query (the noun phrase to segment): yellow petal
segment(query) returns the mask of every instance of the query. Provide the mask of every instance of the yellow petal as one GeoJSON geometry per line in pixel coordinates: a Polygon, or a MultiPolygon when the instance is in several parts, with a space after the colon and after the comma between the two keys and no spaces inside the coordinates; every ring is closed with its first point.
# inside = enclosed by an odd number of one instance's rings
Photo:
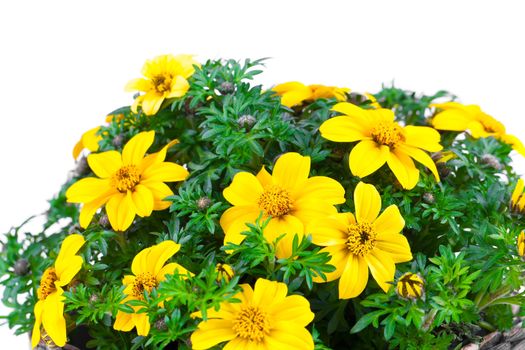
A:
{"type": "Polygon", "coordinates": [[[111,190],[102,195],[94,200],[84,204],[80,212],[79,221],[81,227],[86,228],[88,227],[94,215],[100,207],[102,207],[108,201],[110,197],[117,193],[115,190],[111,190]]]}
{"type": "Polygon", "coordinates": [[[523,179],[520,178],[517,183],[515,188],[512,194],[511,201],[514,204],[512,205],[516,205],[519,199],[523,194],[523,191],[525,187],[525,183],[523,179]]]}
{"type": "Polygon", "coordinates": [[[73,149],[73,158],[76,160],[84,148],[84,146],[81,139],[75,145],[73,149]]]}
{"type": "Polygon", "coordinates": [[[166,158],[167,150],[173,146],[179,143],[179,140],[175,139],[166,144],[159,152],[158,152],[151,154],[148,155],[143,158],[139,166],[142,172],[149,167],[155,164],[164,162],[165,158],[166,158]]]}
{"type": "Polygon", "coordinates": [[[393,282],[395,271],[395,264],[390,255],[377,249],[375,249],[369,254],[364,257],[372,274],[372,275],[380,287],[386,293],[389,289],[393,285],[387,282],[393,282]]]}
{"type": "Polygon", "coordinates": [[[285,215],[278,218],[272,218],[263,231],[264,236],[268,242],[272,242],[278,237],[283,234],[286,234],[278,241],[276,248],[276,256],[279,258],[287,258],[291,256],[294,236],[298,235],[299,242],[304,235],[304,225],[300,220],[292,215],[285,215]]]}
{"type": "Polygon", "coordinates": [[[440,144],[440,134],[434,129],[429,127],[417,126],[409,126],[404,126],[405,138],[405,143],[410,146],[423,149],[427,151],[434,152],[438,152],[443,148],[440,144]]]}
{"type": "Polygon", "coordinates": [[[149,272],[154,269],[150,269],[148,265],[148,260],[147,258],[153,248],[154,247],[150,247],[142,250],[133,258],[131,269],[133,274],[137,276],[138,275],[142,273],[149,272]]]}
{"type": "Polygon", "coordinates": [[[167,260],[180,250],[180,245],[170,240],[166,240],[152,247],[148,256],[147,255],[149,272],[156,276],[162,268],[167,260]]]}
{"type": "Polygon", "coordinates": [[[360,182],[356,187],[354,193],[355,210],[356,214],[356,219],[358,223],[371,223],[375,221],[380,211],[381,207],[381,198],[377,190],[373,185],[367,184],[360,182]]]}
{"type": "Polygon", "coordinates": [[[387,162],[388,165],[403,188],[408,189],[414,188],[417,183],[419,179],[419,172],[415,166],[411,158],[404,153],[395,151],[390,153],[387,162]]]}
{"type": "Polygon", "coordinates": [[[187,80],[183,77],[179,75],[179,76],[174,77],[176,78],[172,80],[172,84],[170,92],[166,95],[166,98],[172,98],[181,97],[185,95],[188,90],[190,86],[187,80]]]}
{"type": "Polygon", "coordinates": [[[305,224],[309,224],[313,220],[325,218],[325,217],[337,214],[337,209],[332,205],[326,202],[322,201],[322,197],[313,198],[307,197],[300,200],[294,202],[293,206],[293,210],[290,214],[294,216],[298,219],[305,224]]]}
{"type": "Polygon", "coordinates": [[[97,176],[101,178],[108,178],[112,176],[116,171],[122,167],[122,159],[120,153],[116,151],[107,151],[100,153],[94,154],[90,154],[87,158],[88,163],[90,167],[97,176]]]}
{"type": "Polygon", "coordinates": [[[472,116],[467,112],[463,110],[455,109],[451,109],[440,112],[433,117],[431,121],[434,128],[440,130],[459,131],[463,131],[467,130],[469,124],[472,120],[472,116]]]}
{"type": "Polygon", "coordinates": [[[126,332],[130,331],[134,328],[135,324],[131,313],[126,313],[119,310],[117,313],[115,322],[113,326],[113,329],[126,332]]]}
{"type": "Polygon", "coordinates": [[[147,217],[151,215],[154,205],[154,198],[152,192],[145,186],[140,184],[135,187],[133,193],[131,194],[134,205],[136,209],[137,215],[143,217],[147,217]]]}
{"type": "Polygon", "coordinates": [[[319,276],[314,277],[313,280],[316,283],[320,283],[329,282],[335,280],[339,278],[343,272],[346,265],[346,263],[349,258],[348,250],[345,244],[339,244],[324,248],[319,252],[323,253],[326,252],[331,256],[331,260],[327,263],[337,268],[333,272],[325,273],[326,280],[319,276]]]}
{"type": "Polygon", "coordinates": [[[263,192],[263,188],[258,179],[254,175],[247,172],[240,172],[235,175],[231,184],[223,190],[223,196],[228,202],[236,206],[251,205],[256,205],[263,192]]]}
{"type": "Polygon", "coordinates": [[[378,144],[371,140],[362,140],[351,151],[349,159],[349,163],[352,174],[361,178],[373,173],[381,167],[387,160],[390,152],[388,146],[378,144]]]}
{"type": "Polygon", "coordinates": [[[152,83],[148,80],[142,78],[138,78],[132,80],[127,83],[125,87],[125,91],[130,92],[136,91],[136,90],[145,92],[151,90],[153,87],[152,83]]]}
{"type": "Polygon", "coordinates": [[[367,111],[361,108],[356,105],[346,102],[336,103],[332,108],[332,111],[334,111],[345,114],[346,115],[352,117],[357,117],[361,119],[367,119],[366,112],[367,111]]]}
{"type": "MultiPolygon", "coordinates": [[[[167,274],[168,275],[172,275],[176,273],[180,275],[184,278],[188,273],[188,272],[190,272],[180,265],[176,263],[169,263],[162,267],[155,277],[156,277],[157,281],[161,281],[165,280],[167,274]]],[[[191,272],[190,275],[194,275],[191,272]]]]}
{"type": "Polygon", "coordinates": [[[195,66],[201,67],[199,63],[193,59],[193,55],[184,54],[180,54],[175,56],[174,55],[174,60],[180,63],[180,70],[179,74],[185,78],[187,78],[194,74],[195,70],[195,66]]]}
{"type": "Polygon", "coordinates": [[[69,187],[66,192],[66,197],[68,202],[73,203],[85,203],[90,202],[98,198],[102,194],[110,190],[110,179],[101,179],[92,177],[88,177],[79,180],[69,187]]]}
{"type": "Polygon", "coordinates": [[[313,176],[315,177],[308,178],[304,186],[296,191],[293,195],[296,199],[309,197],[307,198],[323,201],[332,204],[340,204],[346,202],[345,191],[342,185],[337,181],[331,178],[323,176],[313,176]]]}
{"type": "Polygon", "coordinates": [[[220,219],[220,225],[224,232],[227,232],[234,223],[239,219],[244,219],[249,221],[243,221],[243,223],[247,222],[254,223],[256,219],[260,213],[260,209],[256,206],[252,205],[248,205],[242,206],[238,205],[230,208],[226,210],[223,214],[220,219]]]}
{"type": "MultiPolygon", "coordinates": [[[[246,225],[246,223],[250,223],[254,224],[259,215],[260,211],[258,210],[249,210],[245,214],[238,216],[233,220],[233,213],[232,212],[231,223],[229,218],[223,220],[224,214],[221,220],[228,229],[223,231],[225,231],[224,244],[230,243],[239,244],[244,240],[245,236],[241,234],[242,232],[249,231],[249,229],[246,225]]],[[[229,210],[224,213],[226,214],[229,210]]]]}
{"type": "Polygon", "coordinates": [[[38,344],[40,342],[41,338],[40,328],[42,323],[43,303],[44,302],[40,300],[38,300],[34,307],[35,323],[34,323],[32,332],[31,339],[32,348],[35,348],[38,344]]]}
{"type": "Polygon", "coordinates": [[[303,186],[309,175],[310,167],[310,157],[300,155],[299,153],[289,152],[280,156],[275,165],[272,173],[276,183],[292,193],[303,186]]]}
{"type": "Polygon", "coordinates": [[[163,210],[167,208],[171,205],[171,201],[164,201],[164,199],[174,194],[169,187],[165,184],[161,182],[152,182],[148,183],[140,183],[145,186],[149,189],[153,196],[154,200],[154,205],[153,210],[163,210]]]}
{"type": "Polygon", "coordinates": [[[142,336],[147,336],[149,333],[150,328],[149,317],[147,313],[135,313],[131,315],[135,324],[137,331],[137,335],[142,336]]]}
{"type": "Polygon", "coordinates": [[[99,126],[89,130],[82,135],[82,142],[84,146],[84,147],[93,152],[97,151],[99,147],[98,143],[102,138],[98,133],[101,127],[99,126]]]}
{"type": "Polygon", "coordinates": [[[363,127],[363,125],[352,118],[347,116],[337,116],[327,120],[320,126],[319,130],[323,138],[337,142],[352,142],[365,139],[370,137],[368,130],[363,127]]]}
{"type": "Polygon", "coordinates": [[[191,335],[191,339],[192,349],[199,350],[209,349],[218,344],[235,338],[236,334],[233,330],[233,322],[229,320],[209,319],[207,321],[203,321],[198,325],[198,329],[191,335]]]}
{"type": "Polygon", "coordinates": [[[123,165],[129,165],[133,164],[138,166],[141,162],[146,152],[153,143],[155,135],[155,131],[149,131],[145,132],[142,132],[132,137],[126,144],[123,149],[122,156],[122,161],[123,165]]]}
{"type": "Polygon", "coordinates": [[[394,263],[398,263],[405,262],[412,260],[412,256],[409,244],[405,236],[398,234],[382,233],[377,236],[376,241],[376,247],[382,251],[389,254],[392,259],[394,263]]]}
{"type": "Polygon", "coordinates": [[[148,184],[154,182],[168,182],[183,181],[188,177],[189,173],[185,168],[175,163],[167,162],[162,162],[151,166],[144,170],[142,177],[141,183],[148,184]]]}
{"type": "Polygon", "coordinates": [[[66,330],[66,322],[63,315],[64,309],[64,305],[61,294],[60,292],[55,292],[47,296],[43,303],[42,322],[44,328],[49,336],[57,346],[61,347],[65,345],[67,339],[66,330]]]}
{"type": "Polygon", "coordinates": [[[405,225],[405,221],[401,215],[397,206],[395,205],[389,205],[373,223],[375,230],[378,234],[397,234],[401,232],[405,225]]]}
{"type": "Polygon", "coordinates": [[[270,89],[278,94],[282,94],[290,91],[299,90],[307,88],[307,86],[302,83],[295,81],[292,81],[280,84],[279,84],[270,89]]]}
{"type": "Polygon", "coordinates": [[[161,106],[164,100],[164,96],[159,96],[159,95],[155,93],[147,92],[142,98],[142,108],[145,114],[148,115],[153,115],[157,113],[161,106]]]}
{"type": "Polygon", "coordinates": [[[263,166],[257,175],[257,180],[259,181],[263,188],[265,188],[265,187],[273,184],[273,180],[272,175],[268,173],[264,166],[263,166]]]}
{"type": "Polygon", "coordinates": [[[339,281],[339,299],[345,299],[357,297],[362,293],[365,288],[368,281],[368,267],[366,261],[361,257],[351,254],[348,258],[345,266],[339,281]]]}
{"type": "Polygon", "coordinates": [[[314,345],[313,338],[306,328],[283,322],[277,322],[274,329],[272,329],[270,335],[265,338],[268,350],[272,349],[301,350],[314,350],[314,345]]]}
{"type": "Polygon", "coordinates": [[[115,231],[125,231],[132,223],[136,213],[136,210],[132,200],[129,190],[128,193],[124,194],[121,193],[113,195],[106,205],[106,210],[110,223],[112,227],[115,231]]]}
{"type": "Polygon", "coordinates": [[[253,297],[252,302],[254,306],[260,306],[265,308],[272,305],[276,303],[280,303],[285,300],[288,290],[287,285],[284,283],[273,281],[268,280],[263,278],[258,278],[255,284],[253,297]]]}
{"type": "Polygon", "coordinates": [[[435,164],[431,157],[426,153],[420,149],[408,146],[401,146],[397,151],[399,153],[403,152],[425,166],[430,169],[434,176],[436,181],[440,181],[439,175],[435,164]]]}
{"type": "Polygon", "coordinates": [[[271,305],[267,305],[266,308],[273,318],[280,321],[293,323],[293,324],[304,327],[310,323],[313,319],[314,315],[311,311],[309,301],[305,297],[297,295],[286,296],[281,302],[275,302],[271,305]]]}
{"type": "Polygon", "coordinates": [[[345,214],[339,214],[332,216],[318,219],[313,221],[307,226],[306,233],[311,234],[312,242],[317,245],[324,246],[329,246],[345,244],[347,237],[347,225],[340,218],[340,216],[345,214]]]}

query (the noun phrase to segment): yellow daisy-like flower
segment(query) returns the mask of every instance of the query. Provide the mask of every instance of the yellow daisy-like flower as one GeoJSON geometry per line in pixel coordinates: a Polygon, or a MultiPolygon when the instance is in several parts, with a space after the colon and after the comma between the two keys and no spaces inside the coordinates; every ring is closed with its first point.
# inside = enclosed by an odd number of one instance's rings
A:
{"type": "Polygon", "coordinates": [[[268,241],[272,242],[282,234],[287,234],[278,242],[276,253],[279,258],[288,257],[292,254],[292,245],[294,233],[302,237],[305,232],[305,225],[313,219],[337,213],[334,205],[345,202],[344,189],[338,182],[328,177],[316,176],[309,178],[310,166],[310,157],[291,152],[282,155],[277,161],[271,176],[263,167],[257,176],[247,172],[241,172],[236,174],[231,184],[223,192],[225,199],[235,206],[225,211],[220,220],[221,227],[225,233],[224,243],[240,244],[246,237],[240,233],[248,230],[246,223],[254,223],[262,211],[264,219],[271,217],[264,231],[264,235],[268,241]]]}
{"type": "Polygon", "coordinates": [[[73,156],[76,160],[80,154],[84,149],[88,149],[89,151],[94,152],[98,151],[99,147],[99,141],[102,140],[102,136],[98,134],[99,130],[100,130],[100,126],[99,126],[85,132],[81,137],[81,138],[74,147],[73,152],[73,156]]]}
{"type": "Polygon", "coordinates": [[[64,308],[63,287],[69,284],[82,267],[83,261],[82,257],[76,255],[85,242],[84,237],[78,234],[71,234],[62,243],[58,256],[53,267],[47,268],[44,272],[37,292],[38,300],[34,308],[35,322],[32,333],[32,345],[33,349],[40,342],[42,334],[46,334],[56,345],[61,347],[65,345],[67,339],[66,328],[66,322],[64,316],[64,308]]]}
{"type": "Polygon", "coordinates": [[[312,235],[312,243],[326,247],[320,251],[329,253],[331,257],[329,264],[335,266],[336,270],[326,274],[327,281],[319,277],[313,280],[319,283],[332,281],[339,278],[339,298],[344,299],[356,297],[365,289],[368,279],[368,269],[382,289],[386,292],[392,286],[389,282],[393,281],[395,272],[395,264],[412,260],[410,247],[406,238],[400,233],[404,226],[404,220],[396,205],[388,206],[380,216],[381,198],[374,186],[360,182],[356,187],[354,192],[355,216],[351,213],[340,213],[330,217],[316,220],[310,224],[308,230],[312,235]]]}
{"type": "Polygon", "coordinates": [[[431,120],[432,124],[437,130],[460,131],[464,131],[469,130],[473,138],[483,138],[491,136],[504,142],[512,146],[514,150],[525,156],[525,147],[521,141],[515,136],[506,133],[505,126],[494,118],[482,111],[480,107],[476,105],[465,105],[455,102],[445,102],[447,103],[435,104],[430,106],[440,110],[431,120]]]}
{"type": "Polygon", "coordinates": [[[525,258],[525,231],[521,231],[517,239],[517,246],[518,254],[523,258],[525,258]]]}
{"type": "Polygon", "coordinates": [[[524,195],[525,183],[523,179],[519,179],[512,193],[510,206],[513,211],[524,213],[525,211],[525,197],[524,195]]]}
{"type": "MultiPolygon", "coordinates": [[[[172,241],[164,241],[152,247],[147,248],[138,253],[133,260],[131,268],[133,275],[126,275],[123,279],[125,299],[121,303],[123,304],[131,300],[144,300],[144,291],[151,292],[153,288],[157,288],[160,283],[166,279],[166,275],[175,274],[185,275],[189,272],[177,263],[170,263],[165,265],[166,261],[180,250],[180,245],[172,241]]],[[[126,313],[119,310],[117,313],[115,322],[113,328],[120,331],[130,331],[136,326],[138,336],[145,336],[149,335],[150,325],[148,313],[137,313],[140,307],[134,307],[135,313],[126,313]]]]}
{"type": "Polygon", "coordinates": [[[396,291],[399,296],[406,299],[417,299],[422,297],[424,293],[424,281],[422,277],[414,273],[409,272],[402,275],[399,279],[396,286],[396,291]]]}
{"type": "Polygon", "coordinates": [[[67,202],[84,204],[80,213],[80,225],[84,228],[88,226],[97,210],[104,205],[112,228],[117,231],[124,231],[131,225],[136,215],[143,217],[150,216],[153,210],[164,210],[170,206],[170,202],[163,199],[174,194],[165,182],[183,181],[188,175],[188,171],[183,167],[177,164],[165,161],[167,149],[177,141],[170,143],[157,153],[145,156],[146,151],[153,144],[155,131],[137,133],[124,147],[122,155],[117,151],[109,151],[96,154],[90,154],[87,158],[88,164],[98,178],[94,177],[83,178],[72,185],[66,192],[67,202]]]}
{"type": "Polygon", "coordinates": [[[194,66],[199,64],[193,60],[192,55],[161,55],[145,62],[141,73],[146,77],[132,80],[126,86],[126,91],[137,91],[144,92],[144,94],[137,97],[131,109],[136,113],[138,105],[141,105],[143,110],[146,115],[153,115],[157,113],[165,99],[180,97],[184,96],[189,88],[189,84],[187,80],[195,71],[194,66]]]}
{"type": "Polygon", "coordinates": [[[209,349],[222,342],[228,342],[223,349],[232,350],[250,349],[267,350],[283,349],[292,350],[308,350],[314,348],[313,338],[305,327],[312,321],[314,317],[307,299],[297,295],[287,296],[288,289],[286,284],[260,278],[256,281],[254,290],[247,284],[240,285],[243,291],[234,296],[240,303],[222,302],[218,311],[212,308],[207,310],[207,320],[201,322],[191,337],[192,348],[196,350],[209,349]]]}
{"type": "Polygon", "coordinates": [[[393,110],[380,108],[376,109],[363,109],[355,105],[343,102],[335,105],[332,110],[345,114],[325,121],[320,127],[321,135],[326,139],[337,142],[352,142],[359,141],[353,148],[350,154],[349,164],[352,174],[361,178],[373,173],[386,163],[404,188],[411,189],[416,185],[419,179],[419,172],[412,159],[416,160],[431,170],[438,182],[439,177],[434,160],[424,151],[435,152],[442,150],[439,133],[434,128],[419,126],[402,126],[396,122],[393,110]]]}
{"type": "Polygon", "coordinates": [[[299,82],[289,82],[277,85],[271,89],[278,94],[277,95],[281,96],[281,104],[288,107],[292,107],[308,100],[315,100],[321,98],[335,98],[339,101],[343,101],[346,100],[346,93],[350,92],[350,89],[330,86],[318,85],[311,85],[307,86],[299,82]]]}

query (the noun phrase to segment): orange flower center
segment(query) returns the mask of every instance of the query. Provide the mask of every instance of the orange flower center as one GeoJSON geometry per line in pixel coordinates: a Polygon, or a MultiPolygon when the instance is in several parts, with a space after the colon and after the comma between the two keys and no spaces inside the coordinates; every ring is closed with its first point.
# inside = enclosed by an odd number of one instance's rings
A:
{"type": "Polygon", "coordinates": [[[376,238],[377,234],[373,229],[372,225],[368,223],[357,223],[349,226],[347,230],[347,236],[346,246],[350,253],[361,256],[366,256],[375,246],[376,238]]]}
{"type": "Polygon", "coordinates": [[[270,333],[270,322],[267,313],[259,309],[258,307],[249,306],[243,308],[236,316],[233,322],[233,331],[240,337],[244,339],[248,339],[251,341],[262,341],[266,335],[270,333]]]}
{"type": "Polygon", "coordinates": [[[55,268],[51,267],[45,270],[41,279],[40,285],[37,291],[37,295],[39,300],[45,300],[47,296],[56,291],[55,281],[59,280],[58,279],[55,268]]]}
{"type": "Polygon", "coordinates": [[[133,296],[140,300],[144,300],[144,294],[143,296],[144,291],[151,292],[154,287],[155,289],[158,285],[158,281],[152,274],[148,272],[144,272],[136,276],[132,286],[132,296],[133,296]]]}
{"type": "Polygon", "coordinates": [[[391,148],[395,148],[398,144],[404,142],[405,140],[403,129],[398,123],[389,121],[381,121],[372,129],[371,134],[372,137],[375,142],[382,145],[385,145],[391,148]]]}
{"type": "Polygon", "coordinates": [[[140,182],[140,173],[138,167],[134,165],[128,165],[120,168],[112,177],[111,182],[112,186],[122,193],[126,193],[129,190],[133,190],[136,185],[140,182]]]}
{"type": "Polygon", "coordinates": [[[288,214],[293,208],[293,203],[290,197],[290,192],[276,185],[272,185],[267,187],[261,196],[259,197],[258,202],[259,208],[267,215],[274,217],[279,217],[288,214]]]}
{"type": "Polygon", "coordinates": [[[152,82],[157,93],[162,94],[171,90],[172,76],[173,75],[169,74],[165,73],[160,75],[155,76],[152,78],[152,82]]]}

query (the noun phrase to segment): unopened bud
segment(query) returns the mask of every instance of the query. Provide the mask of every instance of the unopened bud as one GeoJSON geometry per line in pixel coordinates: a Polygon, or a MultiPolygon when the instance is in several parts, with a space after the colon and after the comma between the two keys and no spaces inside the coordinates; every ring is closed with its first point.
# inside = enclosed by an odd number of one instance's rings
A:
{"type": "Polygon", "coordinates": [[[88,164],[87,159],[85,156],[82,156],[77,162],[75,171],[74,171],[76,176],[81,176],[85,174],[89,171],[90,168],[88,164]]]}
{"type": "Polygon", "coordinates": [[[71,226],[68,231],[68,234],[75,234],[81,231],[83,229],[77,224],[75,224],[71,226]]]}
{"type": "Polygon", "coordinates": [[[243,115],[237,119],[239,120],[237,121],[239,126],[247,129],[251,129],[251,127],[255,124],[256,120],[252,115],[243,115]]]}
{"type": "Polygon", "coordinates": [[[234,276],[234,272],[231,266],[227,264],[218,263],[216,266],[217,277],[217,281],[220,282],[224,279],[228,283],[232,278],[234,276]]]}
{"type": "Polygon", "coordinates": [[[522,257],[520,258],[525,259],[525,231],[521,231],[519,235],[518,236],[517,242],[517,246],[518,254],[522,257]]]}
{"type": "Polygon", "coordinates": [[[422,197],[424,202],[428,204],[433,204],[435,202],[435,198],[433,194],[429,192],[425,192],[422,197]]]}
{"type": "Polygon", "coordinates": [[[234,84],[230,82],[226,81],[221,83],[218,89],[220,93],[224,95],[227,94],[234,92],[235,88],[234,84]]]}
{"type": "Polygon", "coordinates": [[[26,275],[29,271],[29,263],[27,259],[22,258],[18,260],[17,260],[14,265],[14,271],[16,275],[21,276],[26,275]]]}
{"type": "Polygon", "coordinates": [[[99,300],[99,296],[96,294],[92,294],[89,299],[90,304],[92,304],[92,305],[98,302],[99,300]]]}
{"type": "Polygon", "coordinates": [[[99,219],[98,222],[99,225],[104,228],[109,228],[110,224],[108,216],[106,214],[102,214],[99,219]]]}
{"type": "Polygon", "coordinates": [[[212,202],[210,198],[206,197],[202,197],[197,200],[197,205],[199,209],[200,210],[202,211],[206,209],[210,206],[212,202]]]}
{"type": "Polygon", "coordinates": [[[154,326],[157,330],[162,331],[166,331],[168,328],[166,323],[164,319],[165,318],[162,318],[155,321],[154,326]]]}
{"type": "Polygon", "coordinates": [[[444,163],[438,163],[437,166],[438,173],[440,177],[441,178],[443,179],[449,176],[451,171],[449,167],[444,163]]]}
{"type": "Polygon", "coordinates": [[[422,277],[418,274],[409,272],[402,275],[399,279],[396,286],[396,293],[401,297],[407,299],[418,299],[424,296],[424,281],[422,277]]]}
{"type": "Polygon", "coordinates": [[[486,165],[496,170],[501,170],[502,168],[502,166],[500,162],[497,157],[496,157],[491,154],[485,154],[481,157],[480,161],[481,163],[486,165]]]}
{"type": "Polygon", "coordinates": [[[115,148],[121,148],[124,142],[124,136],[122,134],[118,134],[113,138],[112,143],[115,148]]]}

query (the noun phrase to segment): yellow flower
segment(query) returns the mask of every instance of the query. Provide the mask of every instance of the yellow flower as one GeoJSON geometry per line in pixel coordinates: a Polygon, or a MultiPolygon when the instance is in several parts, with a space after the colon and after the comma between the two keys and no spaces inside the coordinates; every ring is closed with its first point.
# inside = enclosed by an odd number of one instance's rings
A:
{"type": "MultiPolygon", "coordinates": [[[[174,255],[180,249],[180,245],[172,241],[164,241],[154,246],[144,249],[136,255],[133,260],[131,268],[133,275],[128,275],[124,276],[123,281],[125,298],[121,303],[123,304],[131,300],[144,300],[144,291],[151,292],[153,288],[157,288],[160,283],[166,279],[166,275],[175,274],[185,275],[189,272],[177,263],[171,263],[164,265],[168,259],[174,255]]],[[[115,322],[113,328],[120,331],[130,331],[136,326],[138,336],[145,336],[149,335],[150,325],[148,313],[136,313],[141,307],[134,307],[135,313],[126,313],[119,310],[117,313],[115,322]]]]}
{"type": "Polygon", "coordinates": [[[78,234],[71,234],[62,243],[58,256],[53,267],[47,268],[44,272],[37,292],[38,300],[34,308],[35,322],[32,334],[32,345],[33,349],[40,342],[42,334],[46,334],[57,346],[61,347],[65,345],[67,336],[66,333],[66,322],[63,314],[64,308],[63,287],[69,284],[82,267],[83,261],[82,257],[76,255],[79,250],[85,242],[83,236],[78,234]]]}
{"type": "Polygon", "coordinates": [[[409,272],[402,275],[399,279],[396,286],[396,291],[399,296],[406,299],[417,299],[422,297],[424,293],[424,281],[420,275],[413,273],[409,272]]]}
{"type": "Polygon", "coordinates": [[[248,230],[246,223],[254,223],[262,211],[264,219],[272,217],[263,231],[267,241],[272,242],[282,234],[287,234],[278,242],[276,253],[279,258],[288,257],[292,254],[292,243],[294,234],[303,237],[306,224],[313,219],[336,213],[335,204],[345,203],[344,188],[336,181],[328,177],[318,176],[308,178],[310,170],[310,158],[293,152],[282,155],[277,161],[271,176],[263,167],[257,176],[244,172],[237,173],[232,182],[223,192],[225,199],[235,206],[225,211],[220,220],[221,227],[225,233],[224,243],[240,244],[246,237],[240,233],[248,230]]]}
{"type": "Polygon", "coordinates": [[[73,150],[73,155],[74,159],[77,159],[81,152],[86,148],[92,152],[96,152],[99,148],[99,141],[102,140],[102,136],[98,134],[99,130],[100,130],[100,126],[96,127],[87,131],[82,135],[80,140],[78,141],[73,150]]]}
{"type": "Polygon", "coordinates": [[[80,225],[84,228],[88,226],[97,210],[105,205],[107,215],[113,229],[117,231],[124,231],[131,225],[136,215],[143,217],[150,216],[153,210],[163,210],[169,207],[170,202],[163,200],[174,193],[164,182],[183,181],[188,175],[188,171],[178,164],[164,161],[168,147],[175,143],[175,140],[156,153],[145,156],[146,151],[152,144],[154,140],[154,131],[138,133],[124,147],[122,155],[117,151],[109,151],[96,154],[90,154],[87,159],[89,166],[98,177],[83,178],[72,185],[66,192],[67,201],[73,203],[84,203],[80,215],[80,225]]]}
{"type": "Polygon", "coordinates": [[[292,107],[308,100],[315,100],[321,98],[335,98],[339,101],[343,101],[346,100],[346,93],[351,91],[349,89],[330,86],[318,85],[311,85],[307,86],[299,82],[289,82],[277,85],[271,89],[278,94],[277,95],[281,96],[281,104],[288,107],[292,107]]]}
{"type": "Polygon", "coordinates": [[[351,142],[360,141],[353,148],[350,154],[349,164],[352,174],[361,178],[373,173],[386,163],[404,188],[411,189],[416,185],[419,179],[419,172],[412,159],[416,160],[431,170],[438,182],[439,176],[434,162],[425,151],[436,152],[442,149],[439,132],[429,127],[417,126],[402,126],[395,121],[393,111],[386,109],[363,109],[355,105],[343,102],[335,105],[332,110],[345,114],[325,121],[320,127],[321,135],[326,139],[337,142],[351,142]]]}
{"type": "Polygon", "coordinates": [[[523,179],[519,179],[515,187],[511,197],[511,201],[510,205],[512,210],[523,213],[525,212],[525,198],[524,193],[525,183],[523,179]]]}
{"type": "Polygon", "coordinates": [[[494,118],[482,111],[480,107],[476,105],[465,105],[455,102],[448,102],[444,103],[430,105],[440,110],[431,120],[433,126],[438,130],[459,131],[464,131],[469,130],[471,134],[474,138],[483,138],[491,136],[504,142],[510,145],[519,153],[525,156],[525,147],[521,141],[515,136],[506,133],[505,126],[494,118]]]}
{"type": "Polygon", "coordinates": [[[157,113],[165,99],[180,97],[184,96],[189,88],[189,84],[187,80],[195,71],[193,66],[199,64],[189,55],[162,55],[146,62],[142,70],[142,74],[146,77],[132,80],[126,86],[126,91],[133,91],[137,90],[145,93],[135,99],[132,109],[136,114],[138,104],[142,105],[142,109],[146,115],[153,115],[157,113]]]}
{"type": "Polygon", "coordinates": [[[270,350],[280,349],[295,350],[310,350],[314,348],[312,336],[305,327],[312,321],[314,317],[307,299],[298,295],[287,296],[288,289],[286,284],[260,278],[256,281],[254,290],[247,284],[240,285],[243,291],[234,296],[240,303],[222,302],[218,311],[211,308],[207,310],[207,320],[201,322],[191,337],[192,348],[196,350],[209,349],[220,343],[228,341],[224,349],[247,349],[270,350]]]}
{"type": "Polygon", "coordinates": [[[404,221],[396,205],[388,206],[378,218],[381,207],[381,198],[374,186],[360,182],[356,187],[354,192],[355,216],[351,213],[340,213],[333,216],[312,222],[308,230],[312,235],[313,243],[325,247],[320,252],[328,252],[331,256],[330,264],[335,266],[336,270],[326,275],[327,281],[318,277],[313,280],[319,283],[332,281],[339,278],[339,298],[344,299],[356,297],[365,289],[368,279],[368,268],[381,288],[386,292],[392,285],[388,283],[393,281],[395,272],[395,263],[410,261],[412,256],[407,239],[400,233],[404,226],[404,221]]]}
{"type": "Polygon", "coordinates": [[[228,282],[233,278],[234,274],[234,272],[231,266],[227,264],[218,263],[216,266],[217,277],[217,281],[220,282],[224,279],[227,283],[228,282]]]}
{"type": "Polygon", "coordinates": [[[519,235],[517,240],[517,244],[518,254],[523,258],[525,258],[525,231],[521,231],[519,235]]]}

